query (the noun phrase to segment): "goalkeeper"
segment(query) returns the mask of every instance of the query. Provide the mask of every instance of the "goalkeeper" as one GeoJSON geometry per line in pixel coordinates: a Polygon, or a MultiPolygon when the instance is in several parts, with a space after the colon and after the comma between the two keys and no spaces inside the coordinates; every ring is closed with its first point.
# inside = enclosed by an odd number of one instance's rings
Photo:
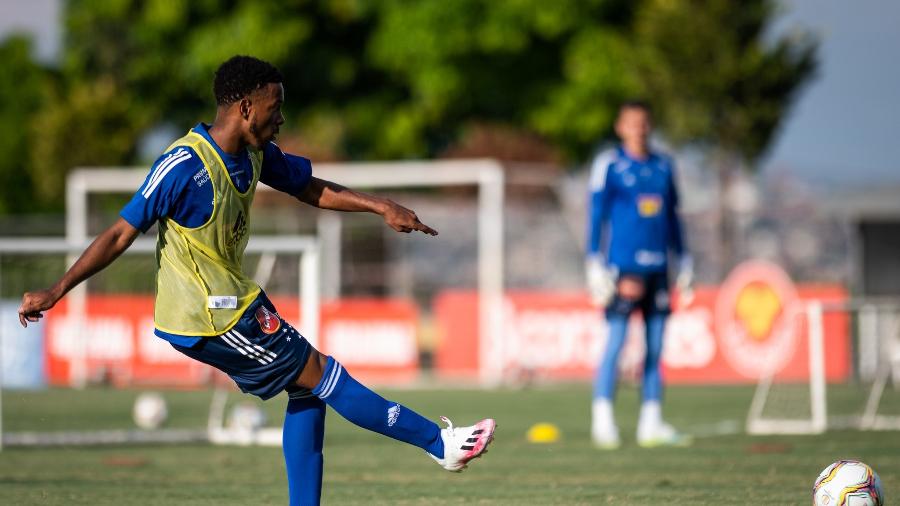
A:
{"type": "Polygon", "coordinates": [[[632,312],[640,310],[645,321],[646,353],[643,373],[642,402],[637,432],[638,444],[645,447],[683,444],[688,441],[661,417],[662,381],[660,371],[663,331],[670,308],[668,273],[670,252],[678,261],[677,285],[682,297],[689,296],[692,279],[692,262],[686,250],[681,223],[677,213],[678,198],[672,161],[667,157],[651,150],[648,141],[651,130],[651,112],[644,102],[632,101],[620,105],[614,129],[621,142],[619,146],[600,153],[593,161],[590,176],[589,220],[586,265],[588,286],[592,300],[596,305],[604,306],[609,327],[609,338],[595,377],[593,393],[591,434],[596,447],[611,449],[620,446],[620,439],[613,412],[619,356],[626,338],[629,318],[632,312]]]}

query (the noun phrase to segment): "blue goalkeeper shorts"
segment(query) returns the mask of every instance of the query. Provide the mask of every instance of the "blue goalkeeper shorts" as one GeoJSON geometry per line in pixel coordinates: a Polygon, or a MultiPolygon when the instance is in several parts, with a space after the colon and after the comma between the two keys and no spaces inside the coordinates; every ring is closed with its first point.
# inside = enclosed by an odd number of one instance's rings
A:
{"type": "Polygon", "coordinates": [[[310,391],[294,384],[309,358],[312,347],[302,335],[278,315],[272,302],[262,292],[248,308],[234,327],[220,336],[203,338],[193,346],[187,347],[171,343],[176,350],[194,359],[214,367],[229,375],[236,383],[242,392],[254,395],[266,400],[273,397],[282,391],[288,391],[291,398],[312,396],[310,391]]]}

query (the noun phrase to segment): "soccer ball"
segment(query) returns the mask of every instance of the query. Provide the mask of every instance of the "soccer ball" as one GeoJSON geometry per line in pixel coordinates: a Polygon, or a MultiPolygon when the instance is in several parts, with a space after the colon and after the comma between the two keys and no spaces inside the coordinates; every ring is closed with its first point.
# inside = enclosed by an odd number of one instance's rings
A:
{"type": "Polygon", "coordinates": [[[879,476],[867,465],[857,460],[840,460],[825,468],[819,475],[813,486],[813,501],[815,506],[884,506],[884,497],[879,476]]]}
{"type": "Polygon", "coordinates": [[[163,425],[167,418],[168,412],[165,400],[159,393],[153,392],[144,392],[137,397],[134,404],[132,413],[135,424],[142,429],[149,430],[156,429],[163,425]]]}
{"type": "Polygon", "coordinates": [[[264,411],[258,406],[251,402],[243,402],[235,405],[230,413],[228,424],[230,428],[242,431],[254,431],[264,426],[266,422],[266,416],[264,411]]]}

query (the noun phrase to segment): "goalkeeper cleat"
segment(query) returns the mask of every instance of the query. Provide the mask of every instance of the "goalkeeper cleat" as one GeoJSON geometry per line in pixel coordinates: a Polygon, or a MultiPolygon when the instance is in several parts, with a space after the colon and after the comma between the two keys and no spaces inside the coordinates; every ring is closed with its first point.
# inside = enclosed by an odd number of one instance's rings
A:
{"type": "Polygon", "coordinates": [[[692,439],[690,435],[684,434],[679,432],[673,427],[667,423],[662,421],[655,423],[641,423],[638,428],[637,435],[637,439],[638,445],[644,448],[651,448],[664,446],[677,447],[687,447],[692,443],[692,439]]]}
{"type": "Polygon", "coordinates": [[[449,426],[441,431],[441,436],[444,446],[444,458],[439,458],[433,455],[429,454],[435,461],[445,469],[452,472],[459,472],[466,468],[469,461],[487,453],[487,446],[492,442],[496,423],[494,419],[484,419],[472,426],[464,427],[454,427],[451,421],[445,417],[440,418],[449,426]]]}
{"type": "Polygon", "coordinates": [[[594,446],[599,449],[606,450],[613,450],[618,449],[621,445],[618,429],[615,425],[605,425],[599,426],[595,424],[591,430],[591,436],[594,446]]]}
{"type": "Polygon", "coordinates": [[[613,413],[612,403],[607,399],[598,398],[594,400],[592,404],[592,413],[591,436],[592,441],[595,447],[606,450],[613,450],[619,448],[621,445],[618,428],[616,425],[613,413]]]}

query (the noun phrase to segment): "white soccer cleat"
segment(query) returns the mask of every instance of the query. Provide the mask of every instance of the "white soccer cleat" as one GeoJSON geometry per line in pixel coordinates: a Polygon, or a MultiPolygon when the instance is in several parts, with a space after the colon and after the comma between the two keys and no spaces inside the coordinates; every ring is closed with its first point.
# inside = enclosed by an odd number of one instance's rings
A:
{"type": "Polygon", "coordinates": [[[494,419],[484,419],[472,426],[464,427],[454,427],[451,421],[442,415],[441,420],[449,426],[441,431],[441,435],[444,445],[444,458],[438,458],[433,455],[429,454],[435,461],[445,469],[452,472],[460,472],[467,467],[469,461],[487,452],[486,448],[492,441],[496,423],[494,419]]]}
{"type": "Polygon", "coordinates": [[[642,403],[637,432],[637,439],[638,445],[645,448],[649,448],[663,446],[677,446],[681,447],[688,446],[692,443],[692,438],[688,435],[679,432],[662,418],[660,401],[656,400],[649,400],[642,403]]]}
{"type": "Polygon", "coordinates": [[[618,429],[615,422],[612,405],[610,401],[606,399],[595,399],[592,405],[592,413],[591,436],[594,446],[600,449],[611,450],[621,447],[621,442],[618,429]]]}
{"type": "Polygon", "coordinates": [[[663,421],[652,423],[638,423],[637,440],[639,446],[646,448],[665,446],[683,447],[688,446],[692,443],[692,438],[688,435],[681,433],[669,424],[663,421]]]}
{"type": "Polygon", "coordinates": [[[592,441],[595,447],[605,450],[612,450],[617,449],[621,446],[621,442],[618,429],[615,425],[596,425],[595,423],[591,430],[592,441]]]}

